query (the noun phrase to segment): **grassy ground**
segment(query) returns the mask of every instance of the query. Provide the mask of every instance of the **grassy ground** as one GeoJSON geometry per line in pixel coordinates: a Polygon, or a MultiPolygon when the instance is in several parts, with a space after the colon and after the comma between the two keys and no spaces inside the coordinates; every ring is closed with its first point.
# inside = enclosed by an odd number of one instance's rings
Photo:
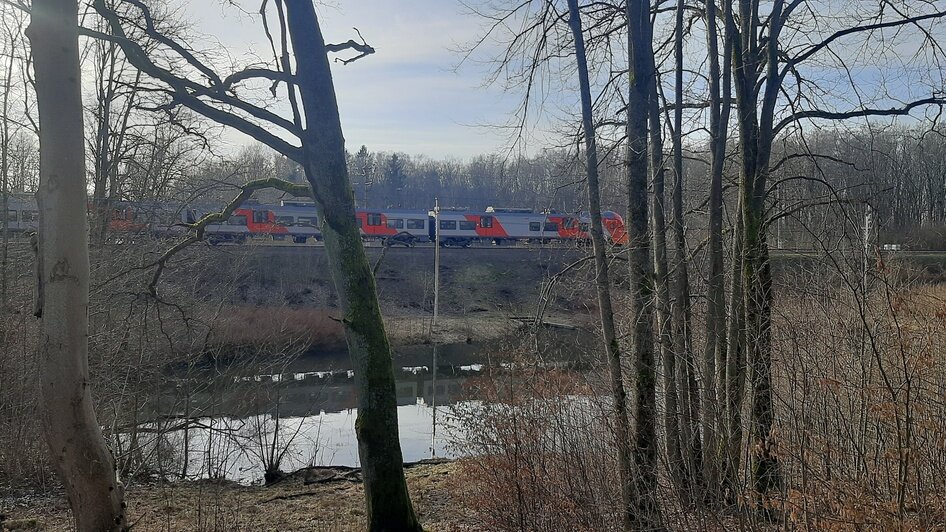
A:
{"type": "MultiPolygon", "coordinates": [[[[300,471],[271,486],[240,486],[232,483],[190,482],[133,485],[127,491],[128,515],[134,531],[166,531],[173,530],[206,531],[333,531],[365,530],[363,487],[356,472],[328,469],[300,471]]],[[[416,510],[426,531],[477,530],[477,525],[456,499],[461,485],[457,476],[458,466],[453,462],[415,464],[405,471],[416,510]]],[[[68,530],[72,528],[71,514],[62,495],[45,495],[41,497],[0,498],[0,513],[6,515],[0,530],[68,530]]]]}

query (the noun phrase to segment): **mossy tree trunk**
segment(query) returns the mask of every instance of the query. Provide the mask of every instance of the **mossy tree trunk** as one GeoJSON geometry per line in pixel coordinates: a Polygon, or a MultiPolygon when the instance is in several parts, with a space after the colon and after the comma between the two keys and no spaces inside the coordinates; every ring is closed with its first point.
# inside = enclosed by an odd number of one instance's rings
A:
{"type": "Polygon", "coordinates": [[[672,323],[673,351],[676,358],[680,441],[684,473],[686,478],[684,494],[690,501],[701,476],[702,443],[700,431],[698,402],[699,392],[696,382],[692,346],[690,288],[685,227],[683,192],[684,188],[683,153],[683,74],[684,34],[686,30],[684,22],[684,12],[687,8],[685,0],[678,0],[675,15],[674,53],[675,59],[675,96],[672,135],[673,163],[672,214],[671,223],[674,246],[671,264],[672,280],[672,323]]]}
{"type": "Polygon", "coordinates": [[[358,415],[356,426],[367,504],[369,530],[421,530],[413,509],[403,472],[403,459],[398,436],[396,394],[391,352],[381,315],[374,277],[363,247],[355,216],[354,201],[345,156],[344,142],[330,66],[318,20],[311,0],[285,0],[287,24],[296,63],[296,76],[306,124],[303,141],[304,168],[320,215],[328,260],[339,298],[350,356],[353,364],[358,395],[358,415]]]}
{"type": "Polygon", "coordinates": [[[655,81],[652,29],[649,0],[629,0],[625,6],[628,25],[629,85],[627,108],[627,172],[628,194],[629,271],[631,303],[633,366],[632,444],[638,473],[635,498],[636,511],[632,525],[635,529],[653,530],[662,528],[657,494],[656,374],[654,335],[654,285],[648,217],[648,136],[647,123],[649,104],[655,81]]]}
{"type": "MultiPolygon", "coordinates": [[[[758,36],[759,30],[758,5],[742,0],[739,4],[738,22],[731,11],[727,13],[727,23],[734,36],[732,57],[740,152],[739,220],[737,225],[735,257],[740,263],[737,271],[742,293],[740,318],[744,327],[744,351],[737,354],[746,357],[751,382],[750,413],[751,484],[761,511],[768,515],[767,498],[781,486],[780,466],[775,451],[773,396],[771,381],[771,275],[765,231],[766,191],[774,132],[773,117],[780,88],[778,41],[784,19],[782,13],[784,0],[773,1],[769,36],[760,43],[758,36]],[[758,82],[764,74],[767,81],[760,91],[758,82]]],[[[736,397],[730,397],[734,409],[736,397]]]]}

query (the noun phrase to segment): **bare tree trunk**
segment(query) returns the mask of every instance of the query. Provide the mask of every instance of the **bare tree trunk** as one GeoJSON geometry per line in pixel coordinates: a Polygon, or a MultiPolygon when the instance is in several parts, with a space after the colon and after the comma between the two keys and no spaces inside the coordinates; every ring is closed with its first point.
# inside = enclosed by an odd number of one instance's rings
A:
{"type": "Polygon", "coordinates": [[[99,60],[107,63],[98,65],[100,70],[97,74],[99,79],[97,109],[94,115],[97,123],[94,147],[94,163],[92,209],[93,214],[92,218],[93,222],[91,232],[92,244],[101,245],[105,242],[108,223],[109,209],[106,203],[106,192],[111,164],[109,147],[111,142],[109,124],[111,112],[111,107],[114,97],[115,55],[117,46],[113,43],[100,43],[104,49],[99,60]]]}
{"type": "Polygon", "coordinates": [[[632,459],[630,448],[630,433],[627,406],[627,396],[624,384],[620,349],[616,333],[610,286],[609,268],[606,254],[607,248],[602,221],[598,169],[598,162],[591,93],[580,17],[577,0],[568,0],[570,25],[574,38],[581,93],[582,121],[585,138],[587,185],[591,220],[591,233],[596,270],[595,283],[600,312],[603,338],[610,370],[612,399],[614,403],[615,433],[618,456],[619,477],[621,484],[624,529],[632,529],[636,511],[634,500],[632,459]]]}
{"type": "Polygon", "coordinates": [[[718,500],[721,495],[721,467],[725,457],[727,425],[723,425],[720,415],[725,409],[726,390],[727,346],[724,257],[723,240],[723,179],[730,108],[729,102],[731,91],[731,43],[728,29],[724,30],[723,63],[721,75],[716,1],[705,0],[705,10],[709,61],[710,139],[709,247],[709,272],[707,284],[706,341],[704,352],[702,416],[704,433],[703,450],[703,474],[707,497],[711,500],[718,500]]]}
{"type": "Polygon", "coordinates": [[[654,530],[662,528],[657,495],[657,454],[654,333],[654,291],[648,229],[648,163],[647,120],[648,104],[653,92],[655,74],[649,0],[629,0],[626,7],[628,25],[629,83],[627,129],[628,222],[629,242],[629,273],[631,290],[632,334],[634,390],[632,439],[639,480],[636,500],[637,510],[633,524],[634,529],[654,530]]]}
{"type": "Polygon", "coordinates": [[[9,213],[10,175],[9,155],[11,139],[9,113],[9,103],[12,84],[13,67],[15,62],[12,48],[14,44],[11,39],[10,45],[11,49],[5,74],[2,99],[2,115],[0,115],[0,208],[2,239],[0,254],[0,315],[4,314],[8,307],[8,277],[7,273],[9,260],[10,218],[9,213]]]}
{"type": "Polygon", "coordinates": [[[698,389],[695,378],[692,347],[690,288],[688,269],[683,201],[683,150],[682,146],[683,76],[683,52],[684,14],[686,7],[684,0],[679,0],[676,11],[674,52],[675,56],[675,96],[673,138],[673,159],[674,177],[672,195],[672,225],[674,241],[674,253],[672,263],[673,284],[672,323],[673,351],[676,358],[677,372],[677,386],[679,398],[681,453],[688,486],[695,487],[701,474],[701,443],[699,425],[698,389]]]}
{"type": "Polygon", "coordinates": [[[356,428],[366,496],[369,530],[421,530],[410,499],[403,471],[403,459],[399,441],[395,384],[390,347],[379,308],[374,277],[362,245],[360,234],[355,221],[354,202],[346,161],[343,136],[332,77],[324,41],[311,0],[285,0],[289,34],[295,55],[299,88],[307,125],[303,142],[306,176],[311,186],[321,220],[328,260],[344,317],[346,338],[355,374],[359,408],[356,428]]]}
{"type": "MultiPolygon", "coordinates": [[[[772,7],[770,33],[761,50],[758,38],[758,5],[742,0],[739,5],[739,39],[733,39],[733,67],[740,139],[741,166],[740,171],[740,230],[736,237],[741,236],[741,280],[744,298],[745,349],[751,374],[751,416],[750,449],[752,461],[751,479],[758,509],[766,516],[770,516],[772,509],[766,503],[770,493],[781,486],[780,468],[775,452],[774,417],[771,379],[771,275],[765,231],[765,201],[773,134],[773,115],[779,92],[778,38],[783,24],[784,0],[774,0],[772,7]],[[764,68],[766,79],[764,90],[760,91],[757,85],[764,68]]],[[[726,23],[735,30],[735,18],[728,14],[726,23]]]]}
{"type": "Polygon", "coordinates": [[[648,104],[651,169],[653,177],[652,223],[653,243],[654,280],[656,295],[657,337],[662,367],[662,378],[664,401],[664,425],[666,453],[671,479],[676,490],[681,491],[685,483],[683,471],[684,465],[682,451],[680,427],[679,394],[677,386],[677,372],[671,313],[670,290],[670,278],[668,270],[667,231],[665,216],[665,173],[659,103],[655,78],[648,104]]]}
{"type": "Polygon", "coordinates": [[[89,268],[84,146],[78,43],[77,0],[34,0],[28,34],[32,48],[40,126],[40,187],[37,196],[40,214],[39,271],[42,299],[39,303],[42,316],[39,377],[42,399],[43,425],[52,461],[65,488],[74,514],[77,529],[82,531],[121,530],[126,528],[122,490],[117,481],[114,464],[95,416],[88,381],[88,312],[89,268]]]}

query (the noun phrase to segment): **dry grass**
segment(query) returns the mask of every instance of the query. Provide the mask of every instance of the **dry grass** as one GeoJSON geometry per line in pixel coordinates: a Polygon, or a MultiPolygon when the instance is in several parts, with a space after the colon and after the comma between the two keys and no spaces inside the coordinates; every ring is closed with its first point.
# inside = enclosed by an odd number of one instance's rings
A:
{"type": "MultiPolygon", "coordinates": [[[[365,529],[365,515],[362,483],[343,479],[305,485],[304,475],[296,475],[270,487],[237,485],[229,483],[191,482],[132,486],[127,493],[129,520],[137,531],[193,530],[259,531],[264,530],[295,531],[352,531],[365,529]]],[[[461,485],[456,462],[417,464],[405,470],[415,507],[426,531],[476,530],[480,528],[458,504],[455,494],[461,485]]],[[[27,500],[23,508],[16,500],[0,500],[1,513],[6,513],[8,523],[30,523],[33,530],[67,530],[71,528],[71,515],[66,502],[61,496],[27,500]]]]}
{"type": "Polygon", "coordinates": [[[246,346],[271,344],[287,341],[302,342],[311,346],[326,349],[337,349],[345,347],[344,330],[337,317],[338,312],[324,309],[276,307],[233,307],[222,313],[214,326],[214,337],[219,344],[246,346]]]}

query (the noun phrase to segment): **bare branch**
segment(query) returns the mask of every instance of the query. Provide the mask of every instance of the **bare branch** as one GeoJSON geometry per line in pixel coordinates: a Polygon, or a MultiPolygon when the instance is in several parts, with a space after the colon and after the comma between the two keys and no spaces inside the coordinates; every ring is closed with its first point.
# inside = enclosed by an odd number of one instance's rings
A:
{"type": "Polygon", "coordinates": [[[780,131],[789,125],[804,119],[846,120],[853,118],[876,116],[901,116],[908,115],[914,108],[926,106],[943,106],[946,102],[946,98],[935,96],[910,102],[898,108],[878,109],[866,108],[840,112],[817,110],[807,110],[794,113],[780,121],[773,129],[773,135],[777,135],[780,131]]]}

